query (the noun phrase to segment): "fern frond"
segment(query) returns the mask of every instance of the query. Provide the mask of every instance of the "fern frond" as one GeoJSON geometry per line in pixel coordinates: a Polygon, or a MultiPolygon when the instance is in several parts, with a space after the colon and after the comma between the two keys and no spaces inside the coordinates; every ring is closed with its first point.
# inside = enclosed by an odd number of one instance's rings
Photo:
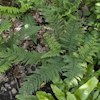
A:
{"type": "Polygon", "coordinates": [[[31,15],[32,14],[27,14],[26,16],[25,14],[23,25],[24,23],[24,28],[27,24],[28,27],[32,26],[36,26],[36,22],[35,21],[31,15]]]}
{"type": "Polygon", "coordinates": [[[73,19],[71,20],[70,20],[64,24],[66,24],[66,33],[63,34],[61,38],[60,36],[60,41],[59,41],[62,47],[62,49],[67,50],[69,54],[70,53],[71,53],[77,50],[77,46],[78,47],[80,42],[82,41],[82,34],[80,34],[84,32],[81,27],[82,27],[81,21],[80,23],[79,20],[73,19]]]}
{"type": "Polygon", "coordinates": [[[12,61],[7,61],[6,57],[5,59],[0,59],[0,76],[2,71],[3,72],[4,72],[9,69],[12,63],[12,61]]]}
{"type": "Polygon", "coordinates": [[[21,10],[17,8],[13,7],[9,7],[3,6],[0,5],[0,17],[2,14],[4,18],[5,16],[8,17],[6,16],[10,17],[8,16],[14,17],[18,17],[19,18],[21,14],[20,15],[21,10]]]}
{"type": "Polygon", "coordinates": [[[25,39],[25,37],[30,36],[28,37],[33,37],[33,36],[35,37],[31,39],[36,43],[37,38],[37,34],[36,36],[38,30],[39,30],[42,28],[38,26],[32,26],[27,28],[22,28],[21,31],[15,34],[13,32],[10,37],[11,38],[8,38],[6,42],[2,44],[0,44],[0,51],[5,50],[7,48],[12,48],[12,47],[14,43],[14,45],[16,45],[21,42],[21,41],[25,39]],[[13,43],[13,44],[12,44],[12,43],[13,43]]]}
{"type": "Polygon", "coordinates": [[[30,14],[25,17],[24,27],[18,32],[16,34],[12,33],[10,37],[11,38],[8,38],[6,42],[2,44],[0,44],[0,51],[4,50],[8,48],[13,48],[13,45],[17,45],[19,43],[23,40],[24,40],[25,37],[30,36],[28,37],[32,38],[32,39],[36,44],[37,36],[37,31],[41,29],[43,27],[41,26],[37,26],[36,27],[35,22],[31,15],[30,14]],[[30,23],[27,22],[28,20],[29,22],[30,23]]]}
{"type": "Polygon", "coordinates": [[[93,56],[97,57],[96,56],[96,53],[100,52],[99,51],[99,47],[98,49],[99,45],[98,40],[98,35],[96,34],[94,35],[88,35],[84,37],[86,37],[84,41],[84,46],[82,46],[79,48],[78,49],[81,60],[82,59],[90,63],[93,63],[93,56]]]}
{"type": "Polygon", "coordinates": [[[68,16],[72,15],[73,12],[76,13],[75,10],[76,12],[79,5],[82,0],[52,0],[57,8],[58,8],[59,12],[63,18],[63,16],[68,16]]]}
{"type": "Polygon", "coordinates": [[[21,40],[24,40],[25,37],[29,36],[31,38],[31,37],[35,37],[31,39],[36,43],[36,40],[37,40],[37,32],[39,30],[42,28],[42,26],[36,26],[35,21],[32,16],[29,14],[25,17],[25,21],[24,21],[24,27],[20,30],[21,31],[15,34],[14,39],[13,40],[15,41],[14,43],[16,42],[16,44],[19,43],[21,40]],[[30,22],[28,23],[28,21],[30,22]],[[16,40],[16,41],[15,40],[16,40]]]}
{"type": "MultiPolygon", "coordinates": [[[[27,81],[24,82],[22,87],[21,88],[19,92],[21,95],[19,96],[24,97],[24,95],[28,95],[35,91],[39,88],[40,88],[41,83],[44,81],[45,83],[51,80],[52,78],[53,80],[53,77],[57,74],[55,73],[61,72],[61,67],[63,66],[62,59],[58,57],[53,57],[55,58],[50,58],[49,60],[45,60],[47,61],[46,65],[40,66],[38,70],[32,72],[34,73],[26,78],[27,81]],[[58,63],[59,61],[59,65],[58,63]]],[[[21,100],[20,97],[19,100],[21,100]]]]}
{"type": "Polygon", "coordinates": [[[86,63],[83,63],[83,60],[69,56],[70,55],[67,55],[63,56],[63,57],[65,65],[61,68],[63,73],[61,74],[67,78],[64,80],[68,85],[70,89],[72,87],[78,85],[78,80],[79,82],[82,78],[86,71],[87,66],[86,63]]]}
{"type": "MultiPolygon", "coordinates": [[[[31,67],[33,64],[37,64],[40,60],[40,59],[43,54],[36,52],[37,51],[26,52],[23,48],[19,47],[18,47],[14,45],[13,48],[14,49],[9,49],[9,48],[4,52],[0,52],[0,58],[4,60],[1,60],[0,62],[1,64],[5,63],[3,64],[5,65],[0,66],[1,69],[2,67],[3,66],[7,66],[7,69],[9,65],[9,68],[11,64],[16,62],[16,63],[20,62],[25,63],[27,64],[25,65],[30,64],[31,67]],[[5,60],[6,58],[6,62],[5,60]]],[[[1,73],[2,68],[0,71],[1,73]]]]}
{"type": "Polygon", "coordinates": [[[5,32],[8,28],[9,30],[12,25],[10,22],[11,20],[6,19],[4,20],[3,18],[0,24],[0,31],[4,31],[5,29],[5,32]]]}
{"type": "Polygon", "coordinates": [[[48,30],[49,34],[53,35],[51,34],[53,34],[56,39],[59,40],[59,37],[63,35],[62,34],[64,31],[64,22],[62,18],[60,18],[60,16],[58,12],[58,9],[56,7],[52,6],[46,6],[41,9],[43,10],[40,9],[42,12],[44,16],[43,17],[47,20],[45,21],[49,23],[48,27],[52,28],[51,29],[49,32],[48,30]]]}

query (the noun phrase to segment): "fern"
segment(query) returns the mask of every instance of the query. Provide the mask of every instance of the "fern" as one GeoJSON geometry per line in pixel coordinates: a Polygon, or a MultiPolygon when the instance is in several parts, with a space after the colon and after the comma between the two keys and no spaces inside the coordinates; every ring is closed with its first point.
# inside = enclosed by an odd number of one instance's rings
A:
{"type": "Polygon", "coordinates": [[[17,63],[20,62],[25,63],[27,64],[25,65],[30,64],[31,67],[33,64],[37,64],[40,60],[40,59],[43,54],[39,53],[35,51],[30,52],[26,52],[23,48],[19,47],[18,47],[14,45],[13,48],[13,50],[8,48],[6,51],[0,53],[0,59],[1,57],[0,66],[0,73],[5,71],[6,70],[10,68],[8,67],[10,67],[12,63],[17,63]]]}
{"type": "Polygon", "coordinates": [[[36,43],[37,39],[37,34],[36,36],[38,29],[39,31],[42,27],[43,26],[40,27],[35,25],[35,21],[34,20],[30,14],[29,14],[23,19],[25,19],[24,23],[24,27],[18,32],[16,34],[12,33],[9,39],[6,40],[8,41],[2,44],[0,44],[0,51],[5,50],[7,49],[5,48],[13,48],[13,43],[14,45],[18,45],[18,43],[20,43],[23,39],[24,41],[24,38],[28,36],[33,37],[35,37],[31,39],[36,43]],[[28,20],[29,22],[30,23],[27,22],[28,20]]]}
{"type": "Polygon", "coordinates": [[[64,23],[63,19],[61,19],[59,14],[57,13],[58,9],[56,7],[52,6],[48,5],[50,6],[46,6],[40,9],[42,12],[44,16],[42,16],[46,19],[44,20],[49,23],[48,27],[52,29],[51,30],[47,32],[51,35],[53,34],[56,39],[59,40],[59,37],[63,35],[62,34],[64,31],[64,23]]]}
{"type": "Polygon", "coordinates": [[[4,20],[3,18],[0,24],[0,31],[6,31],[8,28],[9,30],[12,25],[10,22],[11,20],[6,19],[4,20]]]}
{"type": "Polygon", "coordinates": [[[68,88],[70,88],[74,86],[78,86],[78,81],[80,81],[83,77],[84,73],[85,74],[87,66],[86,63],[83,63],[83,60],[79,59],[75,57],[72,57],[68,55],[64,55],[63,57],[65,65],[61,68],[63,73],[62,75],[66,77],[64,81],[68,84],[68,88]]]}
{"type": "Polygon", "coordinates": [[[69,17],[64,19],[71,19],[73,16],[75,19],[76,15],[75,17],[76,12],[74,11],[77,11],[79,5],[82,0],[52,0],[59,11],[59,13],[61,16],[62,17],[66,17],[64,16],[69,17]]]}
{"type": "MultiPolygon", "coordinates": [[[[1,6],[0,4],[0,17],[2,15],[4,17],[9,17],[9,16],[13,18],[17,18],[15,17],[20,18],[23,14],[23,13],[27,11],[28,9],[32,8],[30,1],[28,2],[24,2],[24,0],[16,0],[21,3],[21,8],[19,9],[15,7],[1,6]]],[[[27,0],[25,0],[25,1],[26,1],[27,0]]]]}
{"type": "Polygon", "coordinates": [[[58,50],[59,49],[60,51],[61,47],[60,44],[55,40],[57,39],[54,39],[53,35],[52,37],[48,34],[44,34],[44,38],[45,37],[48,44],[50,48],[50,51],[58,50]]]}
{"type": "MultiPolygon", "coordinates": [[[[68,0],[51,0],[54,2],[55,6],[50,6],[49,4],[45,5],[46,6],[40,4],[45,4],[47,0],[32,0],[34,1],[26,0],[17,0],[21,5],[20,9],[13,7],[6,7],[0,6],[1,14],[5,15],[9,15],[16,17],[18,14],[18,17],[28,10],[32,8],[33,9],[38,8],[39,8],[44,17],[46,22],[48,23],[47,25],[50,29],[51,30],[44,34],[47,44],[51,50],[44,54],[40,53],[39,53],[35,51],[27,52],[21,47],[17,46],[26,36],[28,36],[32,39],[34,43],[37,43],[37,31],[41,29],[43,27],[37,26],[36,26],[35,22],[32,16],[29,14],[24,17],[24,25],[22,29],[18,32],[12,34],[9,39],[0,45],[0,73],[5,72],[5,70],[9,69],[12,64],[14,63],[16,64],[20,62],[22,63],[29,64],[30,64],[31,67],[33,64],[38,65],[42,64],[40,65],[36,71],[33,71],[33,75],[27,76],[25,83],[24,81],[22,86],[17,97],[19,100],[32,99],[32,98],[37,99],[33,97],[35,96],[28,96],[30,95],[35,91],[40,88],[41,83],[44,81],[45,83],[52,80],[58,75],[58,71],[59,72],[64,76],[65,76],[64,83],[66,83],[68,87],[68,89],[70,89],[75,86],[77,86],[79,81],[82,79],[85,74],[87,70],[87,63],[85,62],[93,63],[94,55],[96,58],[96,53],[100,52],[98,51],[99,45],[98,36],[97,34],[87,35],[83,35],[84,31],[82,27],[82,23],[77,18],[77,13],[74,12],[77,11],[79,4],[82,0],[75,0],[72,2],[68,0]],[[62,18],[66,16],[70,17],[69,20],[62,18]],[[33,4],[35,7],[33,8],[33,4]]],[[[3,19],[4,25],[1,23],[1,26],[3,25],[4,26],[7,21],[7,27],[2,27],[1,28],[0,31],[6,30],[11,27],[10,21],[5,20],[5,23],[3,19]]]]}
{"type": "Polygon", "coordinates": [[[0,4],[0,16],[3,15],[1,16],[6,17],[7,15],[7,17],[11,16],[12,17],[16,17],[20,18],[22,14],[20,13],[23,12],[19,9],[14,7],[9,7],[1,6],[0,4]]]}
{"type": "Polygon", "coordinates": [[[90,63],[93,63],[93,56],[96,57],[96,53],[100,52],[99,51],[99,47],[98,49],[99,45],[98,41],[99,43],[98,39],[98,35],[96,34],[94,35],[89,35],[85,36],[86,38],[85,39],[84,46],[82,46],[79,48],[78,49],[81,60],[82,59],[90,63]]]}
{"type": "Polygon", "coordinates": [[[81,22],[76,19],[71,19],[73,20],[69,20],[66,24],[65,22],[66,26],[66,33],[63,34],[62,37],[61,36],[59,41],[61,45],[62,49],[69,51],[67,52],[70,53],[71,53],[77,50],[77,47],[80,45],[78,44],[82,42],[82,33],[84,32],[82,28],[81,29],[82,25],[81,22]]]}
{"type": "Polygon", "coordinates": [[[53,35],[52,37],[48,34],[44,34],[44,38],[45,37],[47,42],[50,49],[50,51],[43,55],[41,58],[45,58],[50,57],[60,56],[60,53],[64,53],[65,51],[66,50],[61,50],[61,48],[60,44],[56,41],[57,40],[53,38],[53,35]]]}
{"type": "Polygon", "coordinates": [[[53,57],[55,58],[51,58],[46,60],[46,65],[45,63],[42,67],[41,65],[38,70],[32,72],[34,73],[26,78],[27,81],[24,82],[22,88],[21,86],[20,95],[18,95],[18,99],[20,100],[24,100],[19,98],[22,98],[26,95],[28,95],[35,91],[39,88],[40,88],[40,86],[43,81],[46,82],[51,81],[49,80],[53,79],[53,77],[57,74],[55,73],[61,72],[61,67],[63,66],[62,59],[58,57],[53,57]],[[59,65],[58,63],[59,61],[59,65]]]}
{"type": "Polygon", "coordinates": [[[5,59],[0,59],[0,76],[2,71],[3,72],[4,72],[9,69],[12,63],[12,61],[7,61],[6,57],[5,59]]]}

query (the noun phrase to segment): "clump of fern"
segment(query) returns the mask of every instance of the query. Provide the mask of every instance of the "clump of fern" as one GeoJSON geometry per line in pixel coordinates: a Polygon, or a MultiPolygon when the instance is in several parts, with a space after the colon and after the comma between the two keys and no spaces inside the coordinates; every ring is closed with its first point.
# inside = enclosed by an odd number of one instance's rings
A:
{"type": "MultiPolygon", "coordinates": [[[[50,49],[47,53],[43,54],[35,51],[27,52],[21,47],[18,46],[18,42],[19,43],[27,36],[28,36],[32,39],[34,43],[37,43],[37,31],[39,31],[42,27],[43,26],[38,26],[35,24],[35,20],[33,18],[30,14],[26,15],[24,19],[24,26],[20,31],[15,34],[13,33],[7,41],[1,44],[0,45],[0,73],[10,68],[11,65],[16,62],[16,64],[19,62],[29,64],[31,68],[33,64],[38,67],[38,70],[32,72],[33,74],[27,77],[25,82],[23,82],[23,86],[21,88],[17,97],[20,100],[24,100],[24,98],[29,96],[31,98],[32,93],[39,89],[42,82],[47,82],[53,80],[56,75],[60,75],[57,73],[59,73],[66,78],[64,78],[64,83],[67,84],[66,92],[67,91],[76,86],[78,86],[78,82],[81,81],[86,74],[88,69],[87,62],[93,64],[94,57],[96,57],[99,52],[99,38],[98,34],[94,34],[88,35],[84,34],[85,30],[84,32],[81,21],[74,16],[74,18],[72,15],[77,9],[78,6],[81,1],[82,0],[75,0],[73,3],[68,1],[62,0],[51,0],[54,2],[54,6],[49,5],[49,4],[45,5],[41,5],[41,4],[45,4],[47,2],[38,0],[37,1],[33,1],[36,5],[35,7],[39,8],[46,22],[48,22],[48,25],[47,25],[50,29],[51,30],[44,34],[44,37],[47,44],[50,49]],[[62,17],[66,15],[70,17],[71,15],[71,18],[67,21],[62,17]],[[68,12],[68,13],[65,12],[66,8],[68,12]],[[41,63],[41,65],[38,64],[41,63]]],[[[27,5],[28,1],[24,0],[21,1],[17,0],[22,4],[20,5],[25,4],[20,8],[18,14],[20,11],[22,12],[26,11],[26,9],[30,9],[31,8],[27,8],[27,5]],[[25,5],[26,7],[25,9],[24,9],[25,5]]],[[[32,7],[31,3],[30,2],[28,5],[31,5],[28,7],[32,7]]],[[[6,9],[5,12],[7,11],[6,9]]]]}

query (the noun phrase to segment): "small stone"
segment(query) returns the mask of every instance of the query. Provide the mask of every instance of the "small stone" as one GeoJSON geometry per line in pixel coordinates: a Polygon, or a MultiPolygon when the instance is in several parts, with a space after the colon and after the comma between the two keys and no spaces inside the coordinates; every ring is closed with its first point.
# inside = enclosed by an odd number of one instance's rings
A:
{"type": "Polygon", "coordinates": [[[7,82],[8,80],[7,76],[5,74],[1,74],[3,75],[0,75],[0,83],[3,82],[7,82]]]}
{"type": "Polygon", "coordinates": [[[2,86],[1,89],[1,91],[7,91],[7,89],[6,88],[2,86]]]}
{"type": "Polygon", "coordinates": [[[31,68],[27,68],[27,70],[28,74],[32,73],[32,72],[31,68]]]}
{"type": "Polygon", "coordinates": [[[11,89],[11,88],[10,84],[6,83],[5,82],[5,86],[7,89],[11,89]]]}
{"type": "Polygon", "coordinates": [[[16,82],[14,80],[9,83],[12,85],[14,85],[16,82]]]}
{"type": "Polygon", "coordinates": [[[11,90],[12,94],[16,94],[17,92],[18,91],[14,88],[11,90]]]}

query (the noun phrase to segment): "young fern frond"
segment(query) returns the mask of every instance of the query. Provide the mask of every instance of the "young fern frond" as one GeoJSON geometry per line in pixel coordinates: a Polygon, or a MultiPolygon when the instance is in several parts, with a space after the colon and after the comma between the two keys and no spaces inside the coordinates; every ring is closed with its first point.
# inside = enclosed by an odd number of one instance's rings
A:
{"type": "Polygon", "coordinates": [[[25,96],[26,95],[28,95],[35,91],[39,88],[40,88],[41,83],[44,81],[45,83],[51,80],[51,78],[52,80],[54,76],[59,72],[61,72],[61,68],[63,65],[62,59],[58,57],[53,57],[55,58],[51,58],[46,60],[46,64],[43,65],[39,67],[39,69],[35,71],[33,71],[33,74],[29,76],[27,76],[26,80],[28,80],[24,82],[22,87],[21,88],[19,92],[20,94],[19,96],[18,94],[19,100],[24,100],[19,98],[21,98],[25,96]]]}
{"type": "Polygon", "coordinates": [[[82,39],[82,35],[83,31],[81,27],[82,27],[81,21],[80,23],[79,20],[73,19],[71,20],[69,20],[69,21],[65,23],[66,27],[66,33],[63,34],[61,38],[60,36],[60,41],[59,42],[61,45],[62,49],[69,51],[67,52],[70,53],[71,53],[77,50],[78,45],[79,47],[79,43],[81,43],[82,39]]]}
{"type": "Polygon", "coordinates": [[[79,81],[83,78],[83,74],[84,75],[86,71],[87,65],[86,63],[83,63],[83,60],[73,57],[72,57],[68,55],[64,55],[63,57],[65,65],[61,68],[63,73],[61,74],[66,77],[64,81],[68,84],[68,87],[69,89],[74,86],[78,86],[78,81],[79,81]]]}

